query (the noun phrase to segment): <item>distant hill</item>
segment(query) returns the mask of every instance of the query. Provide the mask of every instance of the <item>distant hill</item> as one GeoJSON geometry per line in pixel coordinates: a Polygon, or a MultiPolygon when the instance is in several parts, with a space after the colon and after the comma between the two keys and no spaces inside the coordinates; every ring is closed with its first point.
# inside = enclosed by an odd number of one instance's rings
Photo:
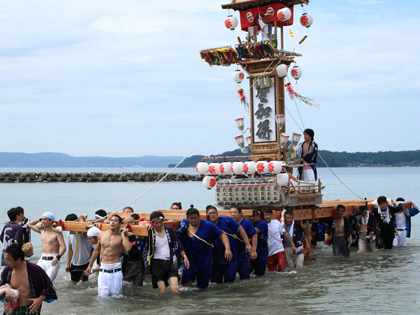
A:
{"type": "Polygon", "coordinates": [[[118,158],[110,157],[75,157],[61,153],[35,153],[31,154],[25,153],[20,153],[0,152],[0,167],[130,167],[134,166],[149,167],[166,167],[172,163],[177,163],[183,158],[178,156],[151,156],[118,158]]]}
{"type": "MultiPolygon", "coordinates": [[[[375,152],[357,152],[353,153],[343,152],[335,152],[324,150],[320,150],[319,153],[330,167],[366,167],[401,166],[420,166],[420,150],[410,151],[397,151],[375,152]]],[[[201,161],[204,156],[202,155],[195,155],[186,159],[179,167],[195,167],[196,164],[201,161]]],[[[233,151],[229,151],[216,155],[211,156],[243,156],[244,154],[238,149],[233,151]]],[[[317,167],[326,167],[322,160],[318,158],[317,167]]]]}

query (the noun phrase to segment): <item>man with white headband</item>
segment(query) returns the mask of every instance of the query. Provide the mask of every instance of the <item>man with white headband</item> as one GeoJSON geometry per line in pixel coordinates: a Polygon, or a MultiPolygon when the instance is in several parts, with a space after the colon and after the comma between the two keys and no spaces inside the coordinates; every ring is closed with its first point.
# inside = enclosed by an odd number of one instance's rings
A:
{"type": "Polygon", "coordinates": [[[47,274],[53,283],[57,275],[60,265],[59,261],[66,251],[66,246],[63,237],[62,233],[55,232],[52,228],[55,218],[54,214],[50,212],[45,212],[40,219],[36,219],[28,222],[27,226],[32,230],[36,232],[41,234],[42,254],[38,264],[47,274]],[[40,222],[42,223],[41,228],[35,225],[40,222]]]}
{"type": "MultiPolygon", "coordinates": [[[[95,227],[92,227],[88,230],[87,235],[87,236],[92,246],[92,249],[95,249],[98,242],[98,237],[101,231],[99,228],[95,227]]],[[[92,273],[96,273],[99,272],[100,268],[101,259],[100,254],[94,263],[93,262],[92,269],[92,273]]]]}
{"type": "Polygon", "coordinates": [[[128,252],[131,250],[132,246],[127,235],[129,229],[126,227],[120,235],[119,230],[122,223],[121,217],[117,215],[112,215],[110,218],[109,230],[100,233],[98,237],[98,242],[92,255],[90,263],[86,269],[85,273],[88,277],[92,272],[92,267],[100,253],[102,258],[102,260],[98,278],[98,295],[101,296],[117,295],[122,293],[122,285],[123,281],[122,268],[120,257],[124,249],[128,252]]]}
{"type": "Polygon", "coordinates": [[[409,237],[409,234],[411,226],[411,216],[409,208],[410,206],[413,207],[413,203],[411,201],[411,205],[408,201],[406,205],[404,198],[397,198],[396,201],[395,218],[396,226],[398,233],[395,237],[393,241],[393,246],[406,246],[406,238],[409,237]]]}

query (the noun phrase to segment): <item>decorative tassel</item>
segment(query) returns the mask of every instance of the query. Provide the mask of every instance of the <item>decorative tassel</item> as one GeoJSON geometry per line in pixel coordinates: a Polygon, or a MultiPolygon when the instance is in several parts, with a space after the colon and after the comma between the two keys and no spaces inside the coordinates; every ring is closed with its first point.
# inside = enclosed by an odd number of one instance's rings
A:
{"type": "Polygon", "coordinates": [[[320,105],[316,103],[315,102],[312,98],[306,97],[294,91],[293,87],[292,87],[291,83],[286,83],[285,86],[291,99],[295,99],[293,98],[295,97],[307,105],[315,107],[320,108],[320,105]]]}

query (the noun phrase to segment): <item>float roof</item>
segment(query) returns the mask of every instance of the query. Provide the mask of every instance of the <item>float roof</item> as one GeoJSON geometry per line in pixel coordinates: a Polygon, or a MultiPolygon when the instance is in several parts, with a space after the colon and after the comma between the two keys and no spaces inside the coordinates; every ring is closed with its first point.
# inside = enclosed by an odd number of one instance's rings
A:
{"type": "Polygon", "coordinates": [[[232,2],[231,3],[222,5],[223,10],[224,9],[230,9],[242,11],[253,7],[267,5],[273,3],[281,3],[285,4],[289,6],[295,5],[306,4],[306,6],[309,2],[309,0],[232,0],[232,2]]]}

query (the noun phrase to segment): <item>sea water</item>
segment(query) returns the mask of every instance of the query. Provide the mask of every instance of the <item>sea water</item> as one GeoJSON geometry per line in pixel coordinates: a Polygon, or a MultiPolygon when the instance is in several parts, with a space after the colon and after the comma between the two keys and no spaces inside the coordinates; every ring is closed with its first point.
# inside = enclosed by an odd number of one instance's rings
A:
{"type": "MultiPolygon", "coordinates": [[[[405,247],[387,251],[381,250],[374,253],[357,254],[357,249],[352,248],[350,258],[332,258],[332,247],[319,243],[313,254],[317,261],[305,262],[304,269],[296,270],[288,268],[285,273],[266,273],[265,277],[219,285],[211,284],[203,293],[194,288],[182,288],[178,296],[169,295],[162,297],[152,288],[149,276],[143,287],[135,288],[129,283],[124,283],[122,296],[97,298],[97,282],[94,276],[86,284],[70,285],[70,274],[65,272],[66,255],[62,258],[60,271],[54,283],[59,300],[43,304],[42,314],[241,314],[361,314],[369,312],[376,314],[419,314],[420,308],[417,292],[420,284],[420,215],[412,219],[412,234],[405,247]]],[[[135,183],[26,183],[0,184],[0,220],[7,221],[7,210],[15,206],[22,206],[30,219],[38,218],[46,211],[53,211],[58,219],[64,219],[68,213],[86,214],[92,219],[96,210],[114,211],[129,203],[152,187],[155,183],[135,183]]],[[[327,187],[323,190],[324,200],[340,199],[345,200],[372,199],[382,195],[393,198],[402,197],[420,205],[417,183],[420,177],[420,168],[332,168],[337,177],[327,168],[318,168],[318,174],[327,187]],[[354,195],[343,183],[358,195],[354,195]]],[[[173,202],[181,202],[186,210],[192,203],[196,208],[204,209],[206,205],[213,203],[214,191],[205,189],[200,182],[165,182],[158,185],[131,205],[136,212],[150,212],[161,209],[168,209],[173,202]]],[[[165,171],[169,169],[150,169],[118,168],[112,169],[56,168],[52,169],[0,169],[0,171],[110,172],[117,173],[139,171],[165,171]]],[[[32,232],[32,238],[35,253],[31,262],[37,262],[41,253],[40,235],[32,232]]],[[[195,169],[178,169],[177,172],[195,174],[195,169]]]]}

